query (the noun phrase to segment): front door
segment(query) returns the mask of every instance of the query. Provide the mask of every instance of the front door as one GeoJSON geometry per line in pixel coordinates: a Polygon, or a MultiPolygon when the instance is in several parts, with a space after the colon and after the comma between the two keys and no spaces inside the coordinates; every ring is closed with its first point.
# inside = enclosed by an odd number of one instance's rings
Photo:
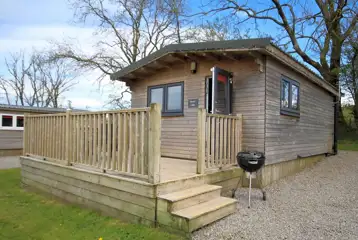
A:
{"type": "Polygon", "coordinates": [[[228,115],[232,113],[232,73],[214,66],[211,70],[212,72],[212,76],[206,79],[206,108],[208,113],[219,114],[223,114],[228,115]]]}

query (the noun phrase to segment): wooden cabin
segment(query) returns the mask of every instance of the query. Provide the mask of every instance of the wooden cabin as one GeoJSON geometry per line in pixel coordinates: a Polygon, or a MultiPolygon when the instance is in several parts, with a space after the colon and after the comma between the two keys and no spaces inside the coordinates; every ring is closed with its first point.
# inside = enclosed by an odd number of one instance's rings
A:
{"type": "Polygon", "coordinates": [[[132,108],[149,106],[150,103],[157,102],[162,104],[162,156],[185,159],[196,160],[197,154],[196,144],[197,108],[203,108],[209,113],[230,115],[243,114],[243,150],[261,151],[265,153],[267,165],[320,154],[331,153],[334,145],[334,114],[335,98],[338,94],[337,89],[322,79],[306,67],[271,43],[269,39],[249,39],[241,40],[169,45],[112,75],[112,79],[126,82],[132,92],[132,108]]]}
{"type": "Polygon", "coordinates": [[[337,89],[323,80],[313,72],[271,43],[269,39],[249,39],[243,40],[180,44],[169,45],[111,75],[112,80],[124,81],[132,92],[132,109],[95,112],[80,112],[70,111],[59,114],[26,116],[25,123],[24,155],[21,159],[22,169],[22,182],[24,186],[49,193],[67,201],[86,206],[127,221],[160,227],[172,232],[187,234],[235,211],[243,205],[230,197],[237,187],[245,184],[243,171],[236,165],[236,154],[241,151],[262,151],[266,157],[266,164],[257,177],[257,184],[264,186],[280,178],[294,173],[322,159],[325,155],[335,152],[335,104],[338,94],[337,89]]]}
{"type": "Polygon", "coordinates": [[[23,140],[24,114],[44,114],[64,112],[66,111],[66,109],[60,108],[51,108],[39,107],[21,106],[4,104],[0,104],[0,156],[20,156],[23,151],[23,140]]]}

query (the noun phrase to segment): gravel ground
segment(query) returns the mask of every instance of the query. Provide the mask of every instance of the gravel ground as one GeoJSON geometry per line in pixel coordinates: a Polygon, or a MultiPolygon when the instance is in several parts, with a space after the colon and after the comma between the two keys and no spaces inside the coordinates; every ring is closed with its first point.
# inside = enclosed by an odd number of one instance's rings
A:
{"type": "Polygon", "coordinates": [[[19,157],[17,156],[10,156],[6,157],[0,157],[0,169],[15,168],[19,168],[20,166],[19,157]]]}
{"type": "Polygon", "coordinates": [[[193,239],[201,240],[218,239],[322,239],[358,239],[358,152],[342,152],[337,155],[327,158],[313,167],[295,175],[281,180],[265,188],[268,198],[267,202],[261,201],[262,196],[260,190],[254,190],[252,194],[251,209],[248,209],[248,189],[239,189],[236,196],[239,200],[237,213],[216,222],[193,233],[193,239]]]}

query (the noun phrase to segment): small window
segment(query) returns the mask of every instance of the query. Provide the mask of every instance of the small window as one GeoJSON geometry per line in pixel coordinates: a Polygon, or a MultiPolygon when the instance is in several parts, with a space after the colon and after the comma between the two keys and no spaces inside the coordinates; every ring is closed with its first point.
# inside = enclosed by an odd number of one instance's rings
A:
{"type": "Polygon", "coordinates": [[[148,107],[152,103],[160,103],[162,106],[162,116],[178,116],[183,115],[183,87],[184,85],[182,81],[181,83],[166,84],[162,85],[148,87],[148,107]]]}
{"type": "Polygon", "coordinates": [[[0,112],[0,129],[7,130],[23,130],[24,124],[24,118],[22,115],[6,114],[1,114],[0,112]]]}
{"type": "Polygon", "coordinates": [[[2,127],[12,127],[13,125],[13,115],[2,115],[2,127]]]}
{"type": "Polygon", "coordinates": [[[176,86],[169,86],[168,89],[167,108],[166,110],[168,111],[181,112],[182,110],[182,86],[180,85],[176,86]]]}
{"type": "Polygon", "coordinates": [[[281,113],[282,115],[286,115],[298,117],[300,116],[299,109],[299,83],[295,81],[288,79],[285,78],[281,80],[281,113]]]}
{"type": "Polygon", "coordinates": [[[150,103],[160,103],[163,108],[164,92],[164,88],[162,87],[157,87],[159,88],[154,88],[150,89],[150,103]]]}
{"type": "Polygon", "coordinates": [[[24,117],[22,116],[16,116],[16,127],[23,127],[24,125],[24,117]]]}

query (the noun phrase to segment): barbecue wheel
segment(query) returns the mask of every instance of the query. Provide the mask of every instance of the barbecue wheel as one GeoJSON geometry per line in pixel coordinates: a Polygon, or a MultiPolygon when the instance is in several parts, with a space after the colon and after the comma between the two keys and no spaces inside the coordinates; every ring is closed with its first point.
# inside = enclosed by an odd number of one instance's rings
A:
{"type": "Polygon", "coordinates": [[[262,193],[263,195],[263,199],[262,197],[263,201],[266,201],[267,197],[266,196],[266,192],[264,190],[262,193]]]}

